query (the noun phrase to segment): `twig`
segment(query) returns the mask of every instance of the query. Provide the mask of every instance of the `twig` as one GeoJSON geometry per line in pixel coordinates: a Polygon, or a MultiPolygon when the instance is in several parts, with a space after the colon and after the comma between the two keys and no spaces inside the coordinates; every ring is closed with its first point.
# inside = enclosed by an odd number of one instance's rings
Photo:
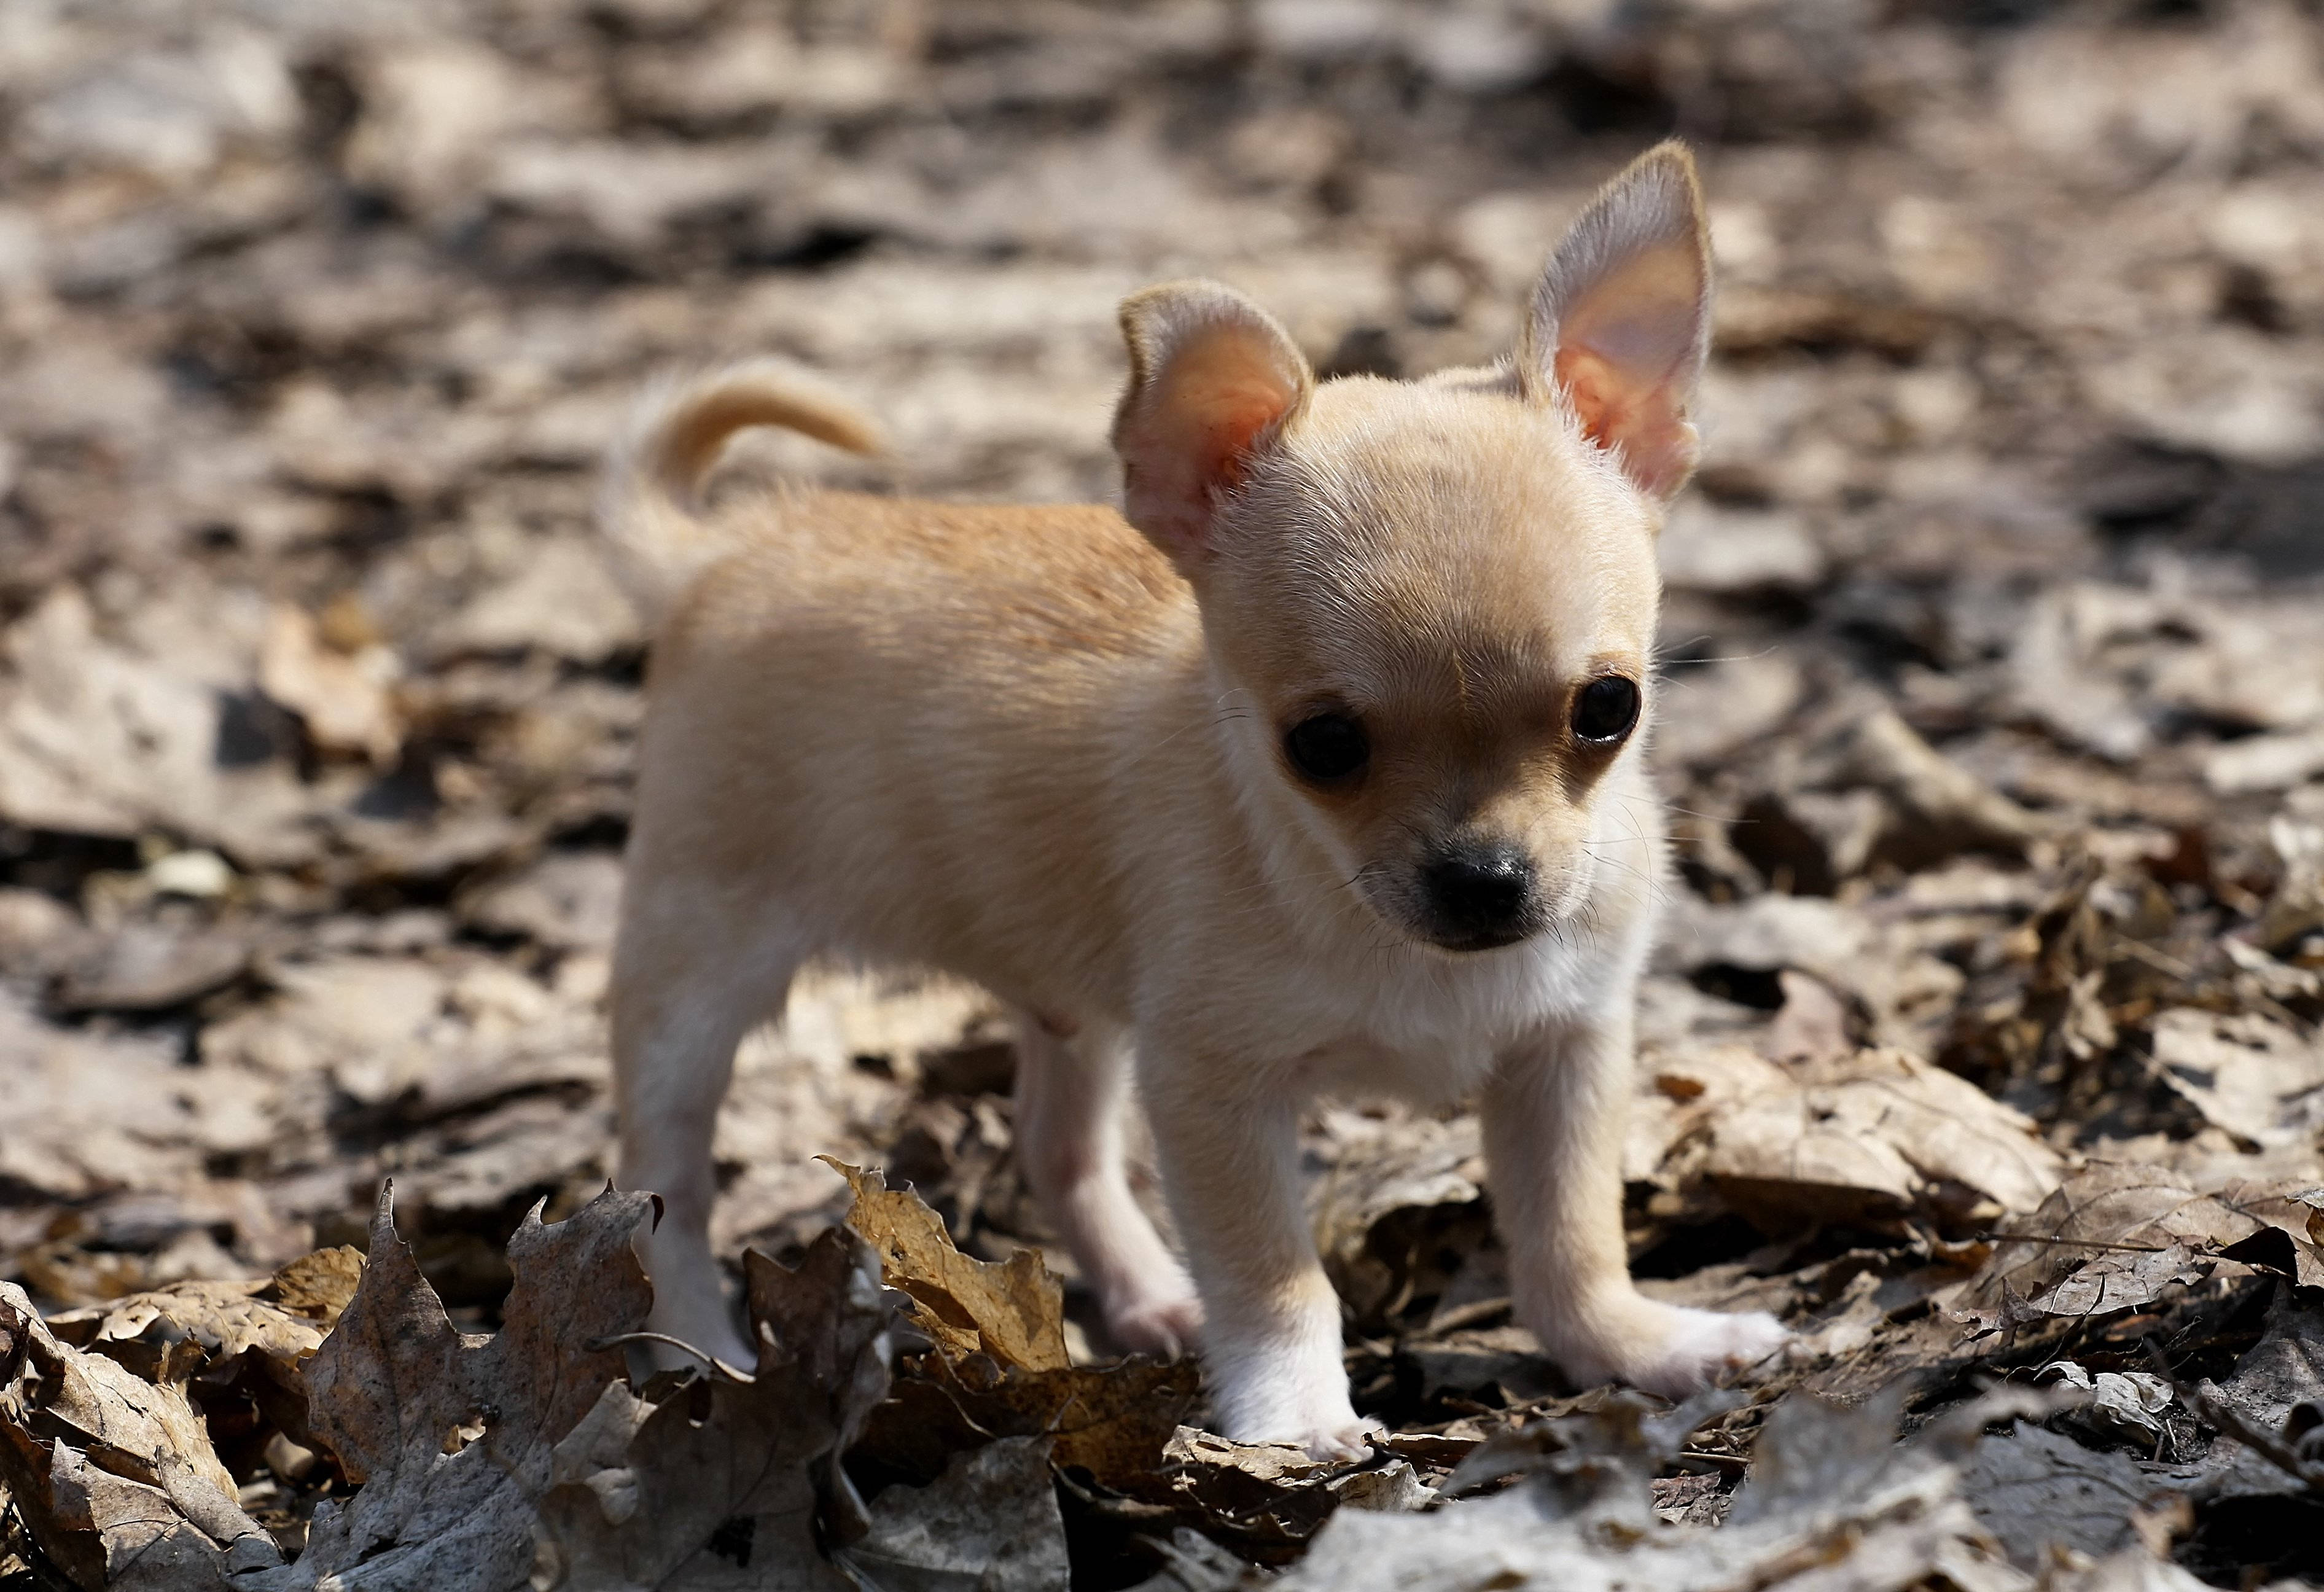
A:
{"type": "Polygon", "coordinates": [[[1979,1236],[1977,1241],[1997,1243],[2021,1243],[2085,1247],[2104,1250],[2146,1254],[2164,1253],[2176,1246],[2144,1246],[2028,1235],[2006,1235],[1989,1232],[1979,1236]]]}
{"type": "Polygon", "coordinates": [[[640,1330],[604,1336],[583,1346],[593,1354],[637,1343],[659,1343],[677,1348],[702,1362],[704,1366],[746,1385],[756,1381],[754,1376],[674,1336],[655,1331],[640,1330]]]}

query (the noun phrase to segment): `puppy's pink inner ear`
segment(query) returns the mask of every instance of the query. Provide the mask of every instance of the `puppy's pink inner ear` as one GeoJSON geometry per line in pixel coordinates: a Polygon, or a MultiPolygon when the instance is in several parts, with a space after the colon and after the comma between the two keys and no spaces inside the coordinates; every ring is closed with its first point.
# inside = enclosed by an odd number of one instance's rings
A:
{"type": "Polygon", "coordinates": [[[1691,242],[1643,250],[1591,285],[1561,317],[1553,367],[1555,382],[1589,438],[1619,456],[1628,474],[1648,495],[1666,498],[1679,488],[1694,465],[1698,437],[1685,413],[1694,382],[1704,289],[1699,253],[1691,242]]]}
{"type": "Polygon", "coordinates": [[[1293,354],[1276,348],[1273,336],[1235,327],[1217,327],[1198,331],[1169,354],[1148,392],[1135,396],[1116,438],[1128,469],[1125,506],[1130,520],[1187,571],[1206,558],[1216,495],[1240,482],[1255,449],[1299,402],[1308,386],[1293,354]]]}
{"type": "Polygon", "coordinates": [[[1240,480],[1248,456],[1259,435],[1283,415],[1294,393],[1279,385],[1249,381],[1225,381],[1204,396],[1204,410],[1209,417],[1191,447],[1189,462],[1200,476],[1205,491],[1232,486],[1240,480]]]}

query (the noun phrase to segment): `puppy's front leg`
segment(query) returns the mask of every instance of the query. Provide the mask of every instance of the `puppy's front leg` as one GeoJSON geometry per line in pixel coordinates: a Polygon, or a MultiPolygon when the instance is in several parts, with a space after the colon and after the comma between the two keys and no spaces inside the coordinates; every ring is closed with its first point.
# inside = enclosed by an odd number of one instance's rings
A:
{"type": "Polygon", "coordinates": [[[1537,1335],[1545,1352],[1579,1385],[1617,1379],[1668,1397],[1683,1397],[1729,1368],[1757,1362],[1780,1347],[1787,1334],[1771,1314],[1720,1314],[1649,1301],[1637,1292],[1629,1275],[1622,1224],[1621,1157],[1632,1069],[1632,1035],[1626,1005],[1623,1017],[1546,1027],[1504,1058],[1483,1103],[1483,1127],[1499,1227],[1509,1256],[1513,1300],[1519,1320],[1537,1335]]]}
{"type": "Polygon", "coordinates": [[[1151,1044],[1141,1044],[1141,1070],[1163,1182],[1204,1309],[1204,1357],[1216,1425],[1228,1438],[1301,1444],[1320,1459],[1360,1456],[1365,1426],[1353,1413],[1342,1357],[1342,1339],[1338,1297],[1318,1258],[1300,1197],[1295,1116],[1289,1100],[1222,1081],[1247,1080],[1247,1065],[1217,1060],[1206,1065],[1185,1054],[1154,1056],[1151,1044]]]}

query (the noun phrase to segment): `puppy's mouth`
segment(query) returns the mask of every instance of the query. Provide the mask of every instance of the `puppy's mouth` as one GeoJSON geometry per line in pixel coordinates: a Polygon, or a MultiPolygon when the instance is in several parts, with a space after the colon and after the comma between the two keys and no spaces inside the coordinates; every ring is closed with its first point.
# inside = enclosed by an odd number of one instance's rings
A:
{"type": "Polygon", "coordinates": [[[1458,954],[1485,952],[1514,945],[1532,937],[1539,929],[1539,924],[1527,923],[1487,929],[1450,933],[1436,927],[1423,929],[1419,936],[1434,948],[1458,954]]]}

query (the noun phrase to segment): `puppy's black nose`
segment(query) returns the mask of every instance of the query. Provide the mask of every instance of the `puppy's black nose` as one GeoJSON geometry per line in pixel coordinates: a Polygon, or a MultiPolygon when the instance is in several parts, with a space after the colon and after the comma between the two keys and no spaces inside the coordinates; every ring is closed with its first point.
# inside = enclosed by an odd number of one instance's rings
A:
{"type": "Polygon", "coordinates": [[[1424,869],[1423,880],[1432,910],[1446,943],[1465,948],[1482,948],[1508,943],[1525,936],[1532,916],[1534,870],[1526,852],[1508,842],[1483,842],[1459,846],[1424,869]]]}

